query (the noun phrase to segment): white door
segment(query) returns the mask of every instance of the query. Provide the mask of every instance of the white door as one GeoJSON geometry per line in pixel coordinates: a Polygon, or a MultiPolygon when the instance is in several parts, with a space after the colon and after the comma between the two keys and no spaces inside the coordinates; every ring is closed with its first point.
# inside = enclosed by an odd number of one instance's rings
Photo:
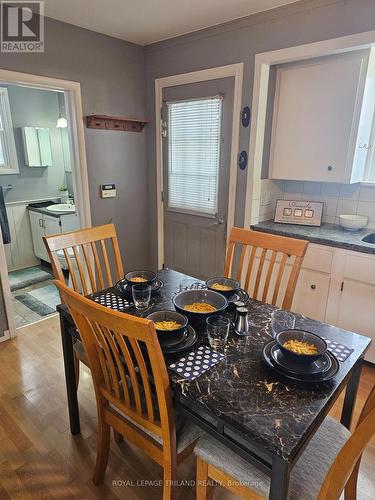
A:
{"type": "Polygon", "coordinates": [[[234,78],[226,78],[217,80],[173,87],[163,90],[163,115],[164,137],[163,142],[164,184],[163,188],[164,200],[164,230],[165,266],[198,278],[205,278],[223,273],[226,247],[226,226],[228,206],[228,195],[233,107],[234,78]]]}

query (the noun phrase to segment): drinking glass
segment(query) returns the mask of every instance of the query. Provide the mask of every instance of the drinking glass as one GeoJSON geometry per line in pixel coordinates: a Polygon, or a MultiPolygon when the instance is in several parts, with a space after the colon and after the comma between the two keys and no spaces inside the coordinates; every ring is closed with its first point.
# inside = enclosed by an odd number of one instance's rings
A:
{"type": "Polygon", "coordinates": [[[228,337],[230,324],[230,320],[223,316],[218,315],[216,316],[211,316],[206,319],[207,332],[209,343],[212,348],[216,350],[223,349],[225,346],[228,337]]]}
{"type": "Polygon", "coordinates": [[[274,310],[271,315],[271,327],[273,335],[274,336],[281,331],[285,330],[294,329],[296,320],[295,321],[295,316],[291,313],[287,311],[281,310],[274,310]]]}
{"type": "Polygon", "coordinates": [[[132,286],[132,295],[134,304],[137,310],[142,311],[146,310],[148,308],[151,296],[151,286],[147,284],[138,284],[132,286]]]}

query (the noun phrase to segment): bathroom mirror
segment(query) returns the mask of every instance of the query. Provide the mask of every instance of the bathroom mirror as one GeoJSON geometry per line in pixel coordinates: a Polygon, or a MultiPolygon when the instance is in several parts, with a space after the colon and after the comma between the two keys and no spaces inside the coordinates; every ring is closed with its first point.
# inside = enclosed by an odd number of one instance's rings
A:
{"type": "Polygon", "coordinates": [[[22,127],[23,144],[24,148],[25,165],[31,167],[43,167],[52,166],[52,158],[50,134],[49,128],[33,127],[22,127]]]}

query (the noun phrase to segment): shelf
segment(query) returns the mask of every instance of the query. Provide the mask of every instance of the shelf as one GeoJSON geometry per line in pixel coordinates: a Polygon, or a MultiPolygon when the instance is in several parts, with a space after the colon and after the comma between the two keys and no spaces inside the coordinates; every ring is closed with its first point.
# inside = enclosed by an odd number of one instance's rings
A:
{"type": "Polygon", "coordinates": [[[131,119],[126,117],[121,117],[102,115],[93,115],[95,114],[86,116],[87,128],[99,129],[112,130],[136,132],[142,132],[144,127],[148,122],[144,120],[131,119]]]}

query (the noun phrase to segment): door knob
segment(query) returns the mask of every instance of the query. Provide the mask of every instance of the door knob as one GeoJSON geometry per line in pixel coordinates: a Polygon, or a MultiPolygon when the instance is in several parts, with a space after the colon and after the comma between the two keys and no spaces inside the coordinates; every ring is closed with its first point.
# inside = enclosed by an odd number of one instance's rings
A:
{"type": "Polygon", "coordinates": [[[219,218],[212,224],[210,225],[213,226],[217,226],[225,223],[225,220],[221,218],[219,218]]]}

